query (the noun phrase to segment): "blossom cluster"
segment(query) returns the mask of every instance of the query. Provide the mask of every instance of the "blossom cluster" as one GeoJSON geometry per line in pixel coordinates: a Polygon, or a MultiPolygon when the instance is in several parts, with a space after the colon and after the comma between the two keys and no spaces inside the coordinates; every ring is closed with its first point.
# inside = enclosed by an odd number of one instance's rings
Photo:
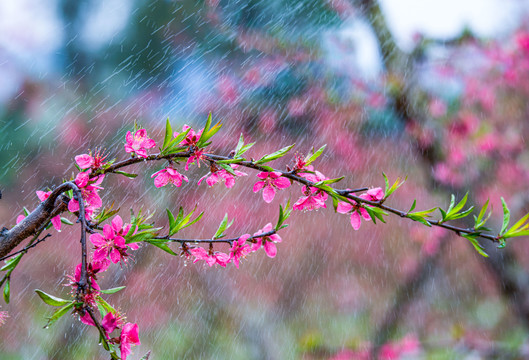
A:
{"type": "Polygon", "coordinates": [[[270,222],[252,236],[245,234],[233,241],[229,254],[215,251],[212,248],[208,251],[201,247],[195,247],[188,249],[184,249],[185,255],[194,257],[193,264],[200,260],[204,260],[210,267],[216,264],[225,267],[231,262],[238,268],[241,259],[263,247],[267,255],[272,258],[277,254],[276,244],[282,241],[281,237],[273,231],[273,227],[270,222]]]}

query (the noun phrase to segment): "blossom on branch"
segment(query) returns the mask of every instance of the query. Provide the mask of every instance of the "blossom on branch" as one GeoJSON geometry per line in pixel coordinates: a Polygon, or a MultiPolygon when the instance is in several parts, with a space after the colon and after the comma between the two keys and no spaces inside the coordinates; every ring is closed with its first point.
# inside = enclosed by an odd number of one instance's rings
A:
{"type": "Polygon", "coordinates": [[[251,248],[251,252],[256,251],[263,246],[266,254],[271,258],[275,257],[277,253],[277,249],[275,243],[278,243],[282,241],[281,237],[277,234],[274,234],[260,237],[258,236],[269,232],[273,230],[273,227],[271,223],[268,223],[266,226],[254,234],[256,242],[251,248]]]}
{"type": "Polygon", "coordinates": [[[147,150],[156,146],[155,141],[147,137],[146,130],[144,129],[140,129],[135,132],[134,136],[130,131],[127,132],[126,137],[125,151],[128,153],[133,153],[140,157],[147,158],[146,148],[147,150]]]}
{"type": "Polygon", "coordinates": [[[293,209],[298,210],[307,210],[311,211],[320,208],[326,208],[325,202],[328,197],[327,193],[315,187],[311,187],[303,186],[302,191],[305,196],[300,197],[297,202],[293,205],[293,209]]]}
{"type": "Polygon", "coordinates": [[[95,251],[93,257],[95,263],[101,264],[101,270],[103,271],[107,269],[110,264],[109,260],[115,264],[122,260],[125,262],[129,254],[127,254],[127,245],[130,249],[135,250],[139,248],[138,244],[134,243],[126,244],[124,237],[132,227],[129,223],[123,226],[123,222],[120,216],[116,215],[112,221],[111,225],[105,224],[103,228],[103,235],[97,233],[91,234],[89,238],[95,247],[95,251]]]}
{"type": "Polygon", "coordinates": [[[97,151],[92,157],[92,153],[88,154],[84,154],[75,156],[75,161],[81,170],[82,169],[97,169],[101,167],[107,163],[102,162],[105,160],[107,156],[103,156],[100,152],[101,151],[97,151]]]}
{"type": "Polygon", "coordinates": [[[131,348],[132,345],[140,345],[138,324],[126,323],[123,327],[120,337],[120,343],[121,359],[126,360],[127,356],[132,353],[131,348]]]}
{"type": "Polygon", "coordinates": [[[233,262],[237,268],[239,268],[239,264],[240,258],[244,257],[251,252],[251,248],[250,245],[245,244],[246,240],[251,236],[248,234],[243,234],[238,240],[234,241],[230,252],[230,261],[234,261],[233,262]]]}
{"type": "Polygon", "coordinates": [[[263,181],[258,181],[253,188],[253,192],[255,193],[262,189],[263,189],[263,198],[265,202],[269,203],[275,198],[276,189],[283,189],[288,188],[291,184],[290,180],[286,178],[281,176],[282,174],[276,170],[272,172],[260,172],[257,176],[263,181]]]}
{"type": "Polygon", "coordinates": [[[361,225],[361,216],[367,221],[371,220],[371,218],[367,211],[359,204],[355,200],[350,200],[351,203],[339,201],[336,211],[343,214],[351,213],[351,224],[354,230],[358,230],[361,225]]]}
{"type": "Polygon", "coordinates": [[[188,182],[188,178],[184,175],[179,173],[177,170],[171,167],[167,167],[151,175],[151,178],[155,177],[154,184],[157,188],[162,187],[170,183],[177,187],[181,186],[183,181],[188,182]]]}
{"type": "MultiPolygon", "coordinates": [[[[57,231],[61,231],[61,218],[59,214],[51,219],[51,222],[53,226],[57,231]]],[[[51,192],[52,191],[46,192],[40,191],[36,191],[36,194],[39,199],[39,200],[44,201],[50,196],[51,192]]],[[[17,224],[18,222],[18,217],[17,219],[17,224]]]]}
{"type": "MultiPolygon", "coordinates": [[[[218,169],[215,165],[211,165],[211,172],[199,179],[198,184],[199,186],[203,180],[206,179],[206,183],[210,186],[215,185],[219,180],[224,180],[226,188],[230,188],[234,186],[235,182],[235,176],[230,173],[224,169],[218,169]]],[[[239,166],[232,163],[231,168],[233,169],[236,176],[247,176],[247,173],[242,172],[235,169],[239,166]]]]}
{"type": "Polygon", "coordinates": [[[230,261],[230,257],[228,254],[217,252],[211,254],[205,249],[201,247],[194,247],[196,248],[189,249],[189,253],[195,257],[193,264],[200,260],[204,260],[211,268],[214,264],[218,264],[225,268],[230,261]]]}

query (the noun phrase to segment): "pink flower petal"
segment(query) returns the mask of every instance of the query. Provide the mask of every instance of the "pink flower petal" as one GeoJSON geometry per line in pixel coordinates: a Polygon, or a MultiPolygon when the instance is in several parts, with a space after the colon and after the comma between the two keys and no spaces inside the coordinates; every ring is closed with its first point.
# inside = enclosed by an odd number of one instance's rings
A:
{"type": "Polygon", "coordinates": [[[253,191],[254,193],[257,192],[265,186],[265,182],[264,181],[260,181],[256,183],[255,184],[253,187],[253,191]]]}
{"type": "Polygon", "coordinates": [[[265,241],[264,246],[265,253],[271,258],[275,257],[277,253],[277,249],[275,244],[274,243],[269,241],[265,241]]]}
{"type": "Polygon", "coordinates": [[[51,219],[51,222],[53,226],[57,231],[61,231],[61,219],[59,214],[51,219]]]}
{"type": "Polygon", "coordinates": [[[280,189],[282,189],[287,188],[291,186],[291,182],[286,178],[282,177],[279,177],[273,181],[273,184],[280,189]]]}
{"type": "Polygon", "coordinates": [[[357,211],[353,211],[353,212],[351,215],[351,224],[354,230],[358,230],[360,228],[361,224],[361,220],[360,216],[357,211]]]}
{"type": "Polygon", "coordinates": [[[82,155],[75,156],[75,160],[78,166],[82,169],[87,169],[91,167],[94,159],[90,155],[86,154],[82,154],[82,155]]]}
{"type": "MultiPolygon", "coordinates": [[[[268,203],[272,202],[275,196],[275,189],[271,186],[266,186],[263,191],[263,197],[264,201],[268,203]]],[[[254,188],[255,190],[255,185],[254,188]]]]}

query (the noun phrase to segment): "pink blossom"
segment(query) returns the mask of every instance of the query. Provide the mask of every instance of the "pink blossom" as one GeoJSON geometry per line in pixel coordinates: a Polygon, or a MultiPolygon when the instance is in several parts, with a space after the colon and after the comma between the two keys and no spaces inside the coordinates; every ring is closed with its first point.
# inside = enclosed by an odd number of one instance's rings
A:
{"type": "Polygon", "coordinates": [[[0,311],[0,326],[4,325],[6,321],[9,316],[7,311],[0,311]]]}
{"type": "Polygon", "coordinates": [[[315,187],[311,187],[303,186],[302,190],[305,195],[299,198],[297,202],[293,205],[293,209],[298,210],[307,210],[311,211],[320,208],[326,208],[325,202],[328,197],[327,193],[315,187]]]}
{"type": "MultiPolygon", "coordinates": [[[[214,164],[211,168],[211,172],[202,177],[198,182],[198,186],[205,178],[207,185],[211,186],[215,185],[219,180],[224,180],[226,188],[232,188],[235,183],[235,177],[230,173],[224,169],[218,169],[214,164]]],[[[239,166],[232,163],[231,168],[234,169],[235,176],[247,176],[247,174],[241,171],[235,170],[239,166]]]]}
{"type": "Polygon", "coordinates": [[[97,151],[96,153],[92,155],[92,153],[88,154],[84,154],[75,156],[75,160],[80,169],[88,169],[90,168],[97,169],[101,167],[107,163],[103,162],[107,156],[103,156],[100,152],[101,151],[97,151]]]}
{"type": "MultiPolygon", "coordinates": [[[[61,230],[61,218],[59,214],[51,219],[51,222],[53,226],[56,230],[60,232],[61,230]]],[[[51,193],[51,191],[47,192],[40,191],[36,191],[37,197],[38,195],[39,200],[44,201],[48,198],[51,193]]]]}
{"type": "Polygon", "coordinates": [[[137,324],[126,323],[123,327],[120,337],[120,343],[121,359],[126,360],[127,356],[131,354],[131,345],[140,345],[139,334],[139,329],[137,324]]]}
{"type": "Polygon", "coordinates": [[[126,137],[125,151],[128,153],[133,153],[140,157],[147,158],[146,148],[147,150],[156,146],[155,141],[147,137],[146,130],[144,129],[140,129],[135,132],[134,136],[130,131],[127,132],[126,137]]]}
{"type": "Polygon", "coordinates": [[[89,239],[95,246],[95,251],[93,256],[94,262],[101,264],[103,272],[110,264],[108,260],[109,258],[112,263],[117,263],[122,260],[125,262],[129,254],[127,254],[127,245],[130,249],[134,250],[138,249],[138,244],[134,243],[126,244],[124,237],[130,229],[131,225],[127,223],[123,228],[123,222],[120,216],[116,215],[109,226],[107,223],[103,228],[103,235],[97,233],[91,234],[89,239]]]}
{"type": "MultiPolygon", "coordinates": [[[[100,288],[96,281],[97,280],[96,275],[98,272],[102,271],[98,264],[89,263],[87,266],[87,270],[88,280],[90,286],[84,292],[82,301],[86,304],[92,306],[96,306],[96,302],[95,300],[99,293],[100,288]]],[[[70,282],[65,286],[70,286],[72,287],[71,291],[74,295],[77,291],[78,285],[81,279],[82,265],[81,263],[76,266],[74,276],[68,276],[70,282]]],[[[82,318],[81,321],[84,322],[82,318]]]]}
{"type": "Polygon", "coordinates": [[[370,189],[365,193],[360,195],[361,198],[374,202],[383,200],[384,198],[384,191],[379,187],[370,189]]]}
{"type": "Polygon", "coordinates": [[[339,202],[336,211],[343,214],[351,213],[351,224],[354,230],[358,230],[361,225],[361,216],[366,220],[370,220],[371,218],[367,211],[360,205],[354,200],[350,200],[352,204],[345,202],[339,202]]]}
{"type": "Polygon", "coordinates": [[[121,325],[122,321],[121,317],[119,315],[115,315],[111,312],[109,311],[104,317],[101,323],[102,328],[106,331],[107,335],[107,339],[109,337],[108,335],[114,331],[117,327],[121,325]]]}
{"type": "Polygon", "coordinates": [[[202,247],[197,247],[189,250],[189,253],[195,257],[193,264],[200,260],[204,260],[210,267],[217,263],[223,267],[226,267],[230,260],[230,256],[224,253],[218,252],[211,254],[202,247]]]}
{"type": "Polygon", "coordinates": [[[239,264],[240,258],[244,258],[247,254],[251,252],[251,250],[250,245],[245,244],[246,240],[251,236],[248,234],[243,234],[238,240],[234,241],[230,252],[230,261],[233,260],[233,262],[237,268],[239,268],[239,264]]]}
{"type": "MultiPolygon", "coordinates": [[[[182,129],[182,133],[187,131],[189,128],[189,131],[185,139],[180,142],[181,147],[182,146],[196,146],[196,145],[202,134],[203,130],[202,128],[200,131],[196,132],[189,126],[188,125],[184,125],[182,129]]],[[[174,137],[176,137],[180,134],[178,132],[174,132],[174,137]]]]}
{"type": "MultiPolygon", "coordinates": [[[[77,186],[80,188],[85,207],[85,214],[87,219],[90,220],[94,210],[102,206],[102,201],[98,193],[99,189],[104,189],[98,185],[104,180],[104,175],[100,175],[92,179],[89,178],[90,170],[87,172],[82,172],[78,174],[75,181],[77,186]]],[[[68,210],[71,212],[75,212],[79,211],[79,205],[78,201],[74,197],[68,202],[68,210]]]]}
{"type": "Polygon", "coordinates": [[[277,253],[277,249],[275,243],[278,243],[282,241],[281,237],[275,233],[270,235],[259,237],[259,235],[272,231],[273,227],[271,223],[268,223],[266,226],[254,234],[254,238],[256,242],[251,248],[251,252],[256,251],[263,246],[266,254],[271,258],[275,257],[277,253]]]}
{"type": "Polygon", "coordinates": [[[291,184],[287,178],[280,176],[283,175],[279,172],[275,171],[273,172],[262,172],[256,175],[263,181],[259,181],[254,185],[253,190],[254,193],[258,191],[263,188],[263,198],[265,202],[269,203],[273,200],[275,196],[276,188],[281,189],[288,188],[291,184]]]}
{"type": "Polygon", "coordinates": [[[194,163],[195,161],[196,160],[198,168],[199,166],[200,168],[200,160],[206,160],[206,158],[204,154],[204,149],[195,149],[188,159],[186,163],[185,168],[186,172],[188,170],[190,165],[194,163]]]}
{"type": "Polygon", "coordinates": [[[151,178],[155,177],[154,183],[157,188],[162,187],[170,183],[177,187],[181,186],[183,181],[188,182],[188,178],[184,175],[180,174],[177,170],[171,167],[167,167],[151,175],[151,178]]]}
{"type": "Polygon", "coordinates": [[[25,219],[25,215],[21,214],[17,216],[16,220],[16,224],[18,224],[24,220],[25,219]]]}

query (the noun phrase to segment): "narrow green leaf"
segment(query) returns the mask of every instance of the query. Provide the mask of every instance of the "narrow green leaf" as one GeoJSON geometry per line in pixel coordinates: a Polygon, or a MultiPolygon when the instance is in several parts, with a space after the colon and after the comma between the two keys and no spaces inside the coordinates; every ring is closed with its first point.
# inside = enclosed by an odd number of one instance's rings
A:
{"type": "Polygon", "coordinates": [[[62,223],[68,225],[73,225],[73,222],[72,222],[66,218],[62,217],[60,218],[61,222],[62,223]]]}
{"type": "Polygon", "coordinates": [[[148,240],[144,242],[146,242],[161,249],[162,250],[174,256],[179,256],[173,250],[169,248],[166,242],[162,243],[148,240]]]}
{"type": "Polygon", "coordinates": [[[228,223],[228,217],[227,213],[226,213],[215,234],[212,239],[216,239],[222,237],[224,232],[231,224],[231,222],[229,226],[228,223]]]}
{"type": "MultiPolygon", "coordinates": [[[[394,183],[390,188],[386,190],[384,198],[386,199],[387,198],[395,191],[401,186],[404,184],[407,179],[407,176],[402,183],[400,177],[398,177],[394,183]]],[[[388,184],[389,183],[386,183],[386,189],[388,184]]],[[[385,180],[387,179],[386,177],[385,180]]]]}
{"type": "Polygon", "coordinates": [[[4,285],[3,293],[4,301],[7,303],[5,304],[9,304],[10,298],[10,281],[8,277],[4,285]]]}
{"type": "Polygon", "coordinates": [[[264,156],[260,159],[255,162],[255,164],[260,164],[268,162],[279,158],[282,157],[288,153],[295,145],[296,144],[291,145],[283,148],[271,154],[266,155],[264,156]]]}
{"type": "Polygon", "coordinates": [[[236,154],[236,157],[239,157],[249,150],[249,149],[255,145],[255,142],[244,145],[236,154]]]}
{"type": "Polygon", "coordinates": [[[169,118],[167,118],[166,123],[166,127],[163,145],[162,148],[162,150],[166,149],[170,142],[173,137],[173,131],[171,125],[169,121],[169,118]]]}
{"type": "Polygon", "coordinates": [[[127,287],[125,286],[119,286],[121,287],[117,287],[105,290],[100,290],[101,293],[108,294],[113,294],[117,292],[122,290],[123,289],[127,287]]]}
{"type": "Polygon", "coordinates": [[[450,213],[454,206],[455,202],[455,195],[453,194],[451,194],[451,199],[449,207],[446,212],[446,213],[450,213]]]}
{"type": "Polygon", "coordinates": [[[167,214],[169,222],[170,234],[168,235],[170,235],[174,234],[173,229],[176,225],[176,222],[174,216],[169,209],[166,209],[167,214]]]}
{"type": "Polygon", "coordinates": [[[241,149],[244,145],[244,138],[242,133],[241,133],[238,143],[236,147],[235,151],[236,155],[241,149]]]}
{"type": "Polygon", "coordinates": [[[489,203],[489,199],[488,198],[486,202],[481,209],[476,221],[476,223],[481,222],[483,218],[485,213],[486,213],[489,203]]]}
{"type": "Polygon", "coordinates": [[[432,225],[422,216],[411,213],[412,214],[408,214],[407,217],[414,221],[417,221],[422,223],[427,226],[431,227],[432,225]]]}
{"type": "Polygon", "coordinates": [[[389,181],[387,176],[383,171],[382,175],[383,174],[385,185],[385,189],[384,194],[387,194],[389,189],[389,181]]]}
{"type": "Polygon", "coordinates": [[[138,176],[137,174],[134,174],[121,171],[114,171],[114,173],[118,174],[123,175],[129,178],[134,178],[138,176]]]}
{"type": "Polygon", "coordinates": [[[305,158],[305,163],[307,166],[311,164],[314,161],[322,154],[325,149],[327,145],[324,145],[314,153],[311,155],[305,158]]]}
{"type": "Polygon", "coordinates": [[[12,270],[13,269],[17,266],[21,259],[23,255],[23,253],[21,253],[14,257],[5,261],[5,265],[1,268],[0,267],[0,271],[12,270]]]}
{"type": "Polygon", "coordinates": [[[35,291],[42,301],[51,306],[63,306],[72,302],[72,300],[68,300],[57,297],[46,293],[38,289],[35,290],[35,291]]]}
{"type": "Polygon", "coordinates": [[[505,230],[506,230],[510,220],[510,211],[503,197],[501,197],[501,199],[503,210],[503,222],[500,234],[504,234],[505,230]]]}
{"type": "Polygon", "coordinates": [[[111,312],[115,314],[116,312],[115,308],[113,307],[101,297],[99,296],[96,297],[96,302],[99,310],[103,318],[108,312],[111,312]]]}
{"type": "Polygon", "coordinates": [[[71,303],[61,308],[60,308],[53,313],[51,317],[48,318],[48,321],[44,328],[47,328],[53,324],[72,309],[74,305],[74,302],[71,302],[71,303]]]}
{"type": "MultiPolygon", "coordinates": [[[[515,232],[526,222],[529,217],[529,213],[528,213],[523,217],[510,228],[507,232],[507,233],[511,233],[515,232]]],[[[527,224],[526,227],[524,228],[527,228],[527,224]]]]}
{"type": "Polygon", "coordinates": [[[468,192],[467,192],[460,202],[452,209],[451,213],[456,213],[460,211],[463,208],[467,201],[468,196],[468,192]]]}
{"type": "Polygon", "coordinates": [[[233,168],[229,165],[227,165],[223,163],[217,163],[218,165],[229,173],[234,176],[237,176],[234,171],[233,168]]]}
{"type": "Polygon", "coordinates": [[[488,254],[484,251],[483,247],[479,243],[477,239],[477,236],[472,234],[463,234],[465,235],[461,235],[470,241],[470,242],[474,247],[477,252],[481,255],[485,257],[488,257],[488,254]]]}
{"type": "Polygon", "coordinates": [[[218,160],[214,161],[218,164],[228,164],[237,163],[245,160],[246,159],[238,158],[233,158],[235,159],[218,160]]]}
{"type": "Polygon", "coordinates": [[[413,211],[415,209],[416,205],[416,200],[415,198],[411,207],[408,212],[408,213],[413,211]]]}

